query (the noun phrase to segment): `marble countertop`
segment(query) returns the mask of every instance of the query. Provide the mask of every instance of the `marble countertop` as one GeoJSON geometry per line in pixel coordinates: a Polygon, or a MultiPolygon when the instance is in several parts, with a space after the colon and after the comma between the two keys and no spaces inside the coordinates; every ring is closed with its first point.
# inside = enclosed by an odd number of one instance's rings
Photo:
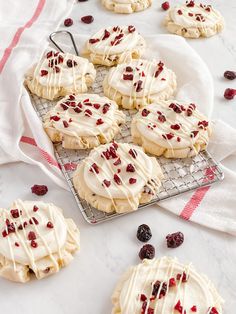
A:
{"type": "MultiPolygon", "coordinates": [[[[96,226],[91,226],[84,221],[71,194],[55,185],[38,167],[19,163],[0,166],[0,188],[1,206],[8,206],[15,198],[30,199],[37,199],[31,194],[30,187],[34,184],[46,184],[49,188],[49,192],[42,200],[53,202],[64,209],[65,216],[73,218],[80,228],[81,234],[81,251],[70,265],[59,273],[41,281],[33,281],[24,285],[13,283],[0,279],[0,301],[2,313],[27,314],[76,314],[80,313],[91,314],[111,314],[111,303],[110,298],[116,283],[121,274],[131,265],[139,263],[138,252],[142,245],[136,238],[136,231],[138,226],[143,223],[149,224],[153,232],[153,239],[149,242],[155,245],[157,258],[166,255],[175,256],[183,262],[192,262],[199,271],[205,273],[214,283],[225,300],[224,314],[235,314],[236,304],[236,238],[224,233],[214,231],[189,222],[184,221],[154,205],[142,210],[96,226]],[[185,235],[185,243],[177,249],[167,249],[165,243],[165,235],[181,230],[185,235]]],[[[232,0],[216,0],[210,2],[222,12],[226,20],[226,29],[218,36],[212,38],[188,41],[208,65],[214,79],[215,89],[215,104],[213,118],[220,118],[236,128],[236,101],[225,101],[222,96],[226,87],[233,87],[236,83],[223,80],[223,71],[235,68],[236,50],[236,25],[235,21],[236,11],[236,2],[232,0]]],[[[91,34],[101,27],[112,24],[135,24],[143,35],[166,33],[165,29],[160,25],[165,14],[160,8],[161,1],[155,0],[151,8],[143,12],[130,15],[119,15],[109,12],[102,8],[98,0],[90,0],[86,2],[76,3],[71,16],[74,20],[74,25],[69,29],[73,32],[79,32],[83,34],[91,34]],[[87,25],[80,23],[80,17],[91,13],[95,19],[92,24],[87,25]]],[[[169,1],[172,5],[178,1],[169,1]]]]}

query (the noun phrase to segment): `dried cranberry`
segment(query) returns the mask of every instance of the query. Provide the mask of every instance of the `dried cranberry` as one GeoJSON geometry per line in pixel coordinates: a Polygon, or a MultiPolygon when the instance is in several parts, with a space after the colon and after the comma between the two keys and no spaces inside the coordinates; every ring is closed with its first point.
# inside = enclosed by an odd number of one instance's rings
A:
{"type": "Polygon", "coordinates": [[[176,279],[179,280],[181,279],[182,282],[187,282],[187,276],[185,272],[181,273],[183,274],[179,273],[177,274],[176,279]]]}
{"type": "Polygon", "coordinates": [[[138,82],[133,85],[136,86],[136,92],[140,92],[143,88],[142,87],[142,83],[144,83],[140,80],[138,81],[136,81],[138,82]]]}
{"type": "Polygon", "coordinates": [[[95,163],[94,162],[89,170],[90,172],[94,172],[98,174],[99,172],[99,168],[97,164],[95,163]]]}
{"type": "Polygon", "coordinates": [[[73,20],[70,18],[68,18],[64,20],[64,26],[69,27],[73,25],[73,20]]]}
{"type": "Polygon", "coordinates": [[[176,104],[172,103],[169,105],[169,108],[173,109],[173,111],[177,113],[181,113],[182,111],[181,106],[180,106],[176,104]]]}
{"type": "Polygon", "coordinates": [[[186,314],[183,312],[183,308],[180,301],[179,299],[174,308],[176,310],[181,314],[186,314]]]}
{"type": "Polygon", "coordinates": [[[58,61],[59,65],[61,63],[63,63],[64,59],[60,54],[58,57],[58,61]]]}
{"type": "Polygon", "coordinates": [[[120,164],[121,164],[121,159],[119,158],[112,164],[116,166],[120,164]]]}
{"type": "Polygon", "coordinates": [[[169,287],[176,286],[176,283],[175,278],[170,278],[169,281],[169,287]]]}
{"type": "Polygon", "coordinates": [[[111,185],[111,181],[105,179],[104,178],[103,183],[106,187],[109,187],[111,185]]]}
{"type": "Polygon", "coordinates": [[[48,189],[46,185],[35,185],[31,187],[31,189],[32,193],[33,193],[40,196],[45,195],[48,191],[48,189]]]}
{"type": "Polygon", "coordinates": [[[200,131],[192,131],[190,135],[192,138],[195,138],[199,132],[200,131]]]}
{"type": "Polygon", "coordinates": [[[116,150],[113,146],[109,148],[109,152],[111,157],[113,158],[117,158],[118,157],[117,154],[116,150]]]}
{"type": "Polygon", "coordinates": [[[131,150],[130,148],[129,153],[135,160],[137,156],[137,154],[136,150],[132,149],[131,150]]]}
{"type": "Polygon", "coordinates": [[[174,134],[173,133],[170,133],[166,134],[162,134],[162,137],[167,140],[171,140],[174,136],[174,134]]]}
{"type": "Polygon", "coordinates": [[[110,105],[108,104],[104,104],[102,110],[103,114],[106,114],[110,107],[110,105]]]}
{"type": "Polygon", "coordinates": [[[31,247],[36,248],[38,247],[37,241],[36,243],[33,239],[31,242],[31,247]]]}
{"type": "Polygon", "coordinates": [[[156,79],[157,78],[163,70],[164,68],[164,63],[160,61],[158,65],[158,69],[156,71],[154,75],[156,79]]]}
{"type": "Polygon", "coordinates": [[[199,121],[198,125],[200,129],[201,128],[203,129],[207,127],[208,127],[208,122],[204,120],[203,121],[199,121]]]}
{"type": "Polygon", "coordinates": [[[188,2],[187,2],[186,6],[189,7],[194,7],[195,4],[193,0],[192,0],[188,2]]]}
{"type": "Polygon", "coordinates": [[[115,182],[119,185],[123,184],[122,183],[120,177],[116,174],[114,174],[114,178],[113,176],[115,182]]]}
{"type": "Polygon", "coordinates": [[[141,249],[139,253],[139,256],[141,260],[146,259],[144,258],[149,259],[153,259],[155,256],[155,248],[150,244],[145,244],[141,249]]]}
{"type": "Polygon", "coordinates": [[[104,122],[101,118],[97,119],[96,124],[96,125],[100,125],[104,123],[104,122]]]}
{"type": "Polygon", "coordinates": [[[84,115],[88,117],[92,116],[92,111],[89,109],[87,109],[83,112],[86,114],[84,115]]]}
{"type": "Polygon", "coordinates": [[[15,246],[18,247],[20,246],[18,242],[15,242],[15,246]]]}
{"type": "Polygon", "coordinates": [[[53,55],[53,51],[49,51],[46,55],[47,58],[51,58],[53,55]]]}
{"type": "Polygon", "coordinates": [[[33,210],[35,212],[36,212],[40,209],[35,205],[34,205],[33,210]]]}
{"type": "Polygon", "coordinates": [[[60,119],[60,117],[58,116],[52,116],[51,115],[50,120],[57,121],[61,120],[60,119]]]}
{"type": "Polygon", "coordinates": [[[67,65],[69,68],[74,67],[77,65],[77,62],[73,60],[69,59],[67,61],[67,65]]]}
{"type": "Polygon", "coordinates": [[[225,71],[224,73],[224,77],[230,80],[234,80],[236,77],[236,72],[232,71],[225,71]]]}
{"type": "Polygon", "coordinates": [[[165,116],[162,114],[161,113],[158,117],[158,121],[162,123],[164,123],[166,120],[165,116]]]}
{"type": "Polygon", "coordinates": [[[54,226],[52,222],[48,221],[47,226],[47,228],[51,228],[50,229],[54,228],[54,226]]]}
{"type": "Polygon", "coordinates": [[[36,234],[32,231],[31,230],[28,234],[28,240],[35,240],[36,238],[36,234]]]}
{"type": "Polygon", "coordinates": [[[179,130],[180,129],[180,125],[178,124],[174,124],[176,125],[171,125],[171,129],[175,130],[179,130]]]}
{"type": "Polygon", "coordinates": [[[103,38],[101,39],[104,40],[105,40],[105,39],[110,37],[110,32],[105,29],[103,38]]]}
{"type": "Polygon", "coordinates": [[[60,68],[57,66],[55,66],[55,70],[57,74],[58,73],[60,72],[60,68]]]}
{"type": "Polygon", "coordinates": [[[150,240],[152,236],[152,234],[151,230],[149,226],[145,224],[143,224],[139,226],[137,230],[137,236],[138,240],[140,240],[142,242],[146,242],[150,240]]]}
{"type": "Polygon", "coordinates": [[[141,115],[145,117],[148,116],[150,113],[150,111],[145,108],[143,109],[141,114],[143,114],[141,115]]]}
{"type": "Polygon", "coordinates": [[[132,67],[128,66],[125,68],[126,73],[127,72],[133,72],[133,71],[132,67]]]}
{"type": "Polygon", "coordinates": [[[10,212],[13,218],[19,218],[20,214],[18,209],[12,209],[10,212]]]}
{"type": "Polygon", "coordinates": [[[132,164],[128,164],[126,168],[126,171],[129,172],[135,172],[135,168],[132,164]]]}
{"type": "Polygon", "coordinates": [[[40,76],[41,74],[41,76],[45,76],[49,73],[48,72],[47,70],[41,70],[40,76]]]}
{"type": "Polygon", "coordinates": [[[94,108],[98,110],[99,109],[101,105],[96,103],[94,105],[93,103],[94,108]]]}
{"type": "Polygon", "coordinates": [[[177,137],[177,142],[181,142],[181,138],[179,137],[177,137]]]}
{"type": "Polygon", "coordinates": [[[144,302],[145,300],[146,302],[147,298],[144,294],[141,294],[140,297],[140,301],[144,302]]]}
{"type": "Polygon", "coordinates": [[[168,10],[170,6],[169,2],[165,1],[167,2],[162,3],[161,7],[162,7],[163,10],[168,10]]]}
{"type": "Polygon", "coordinates": [[[81,19],[82,22],[88,24],[92,23],[94,20],[93,16],[91,15],[87,15],[89,16],[83,16],[81,19]]]}
{"type": "Polygon", "coordinates": [[[138,180],[134,178],[130,178],[129,180],[129,184],[135,184],[137,181],[138,180]]]}
{"type": "Polygon", "coordinates": [[[79,113],[83,112],[82,111],[79,107],[75,107],[77,108],[74,108],[74,112],[79,113]]]}
{"type": "Polygon", "coordinates": [[[193,13],[188,13],[188,16],[193,17],[193,13]]]}
{"type": "Polygon", "coordinates": [[[128,31],[129,33],[133,33],[135,31],[135,27],[131,25],[129,26],[128,27],[128,31]]]}
{"type": "Polygon", "coordinates": [[[215,307],[212,307],[210,310],[209,314],[219,314],[219,313],[215,307]]]}
{"type": "Polygon", "coordinates": [[[192,306],[190,310],[193,312],[197,312],[197,308],[194,304],[194,306],[192,306]]]}
{"type": "Polygon", "coordinates": [[[224,93],[224,97],[229,100],[233,99],[236,94],[236,89],[227,88],[224,93]]]}
{"type": "Polygon", "coordinates": [[[180,15],[184,14],[183,13],[180,9],[176,12],[180,15]]]}
{"type": "Polygon", "coordinates": [[[163,283],[157,280],[153,286],[152,295],[156,298],[159,293],[159,297],[158,298],[160,299],[166,295],[167,289],[167,284],[168,283],[164,282],[163,283]]]}
{"type": "Polygon", "coordinates": [[[133,80],[133,74],[123,74],[123,80],[133,80]]]}
{"type": "Polygon", "coordinates": [[[69,123],[68,122],[64,120],[63,123],[64,127],[67,128],[69,127],[69,123]]]}
{"type": "Polygon", "coordinates": [[[167,242],[167,247],[171,248],[175,248],[180,246],[184,241],[184,234],[181,232],[177,232],[175,233],[169,234],[166,236],[167,242]]]}
{"type": "Polygon", "coordinates": [[[38,220],[34,217],[32,217],[29,221],[30,224],[33,224],[38,225],[39,224],[38,220]]]}

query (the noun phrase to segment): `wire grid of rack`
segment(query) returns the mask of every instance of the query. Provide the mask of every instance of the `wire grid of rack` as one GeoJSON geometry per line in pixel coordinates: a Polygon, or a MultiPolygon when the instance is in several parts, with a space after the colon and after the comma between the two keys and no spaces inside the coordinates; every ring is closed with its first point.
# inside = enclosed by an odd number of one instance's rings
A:
{"type": "MultiPolygon", "coordinates": [[[[139,209],[146,207],[159,201],[167,199],[198,188],[214,183],[223,179],[224,175],[219,165],[214,160],[207,151],[202,151],[196,157],[185,159],[167,159],[159,156],[157,159],[162,169],[164,175],[164,179],[162,183],[162,187],[152,201],[139,206],[139,209]]],[[[85,220],[91,224],[94,224],[106,221],[125,214],[111,213],[105,213],[96,209],[91,206],[84,200],[80,198],[72,183],[73,173],[77,164],[89,154],[89,150],[69,150],[62,147],[61,142],[54,145],[56,158],[75,198],[79,208],[85,220]]],[[[122,126],[120,134],[114,139],[118,142],[124,142],[128,143],[132,142],[130,131],[130,127],[132,116],[137,112],[134,110],[125,110],[126,118],[127,116],[126,123],[122,126]]],[[[40,119],[43,120],[44,116],[55,104],[55,102],[49,101],[30,94],[31,96],[33,105],[40,119]]],[[[102,83],[107,71],[106,67],[100,66],[96,67],[97,73],[96,80],[88,92],[103,95],[102,83]]]]}

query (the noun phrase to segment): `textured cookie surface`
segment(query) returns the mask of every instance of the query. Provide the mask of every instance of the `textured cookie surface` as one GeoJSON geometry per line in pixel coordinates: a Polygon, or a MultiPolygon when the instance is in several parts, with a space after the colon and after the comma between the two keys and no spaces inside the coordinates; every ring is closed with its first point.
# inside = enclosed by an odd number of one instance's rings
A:
{"type": "Polygon", "coordinates": [[[75,188],[81,198],[86,200],[89,204],[98,209],[105,212],[111,212],[115,211],[121,213],[136,210],[139,204],[150,201],[156,194],[160,187],[163,176],[161,169],[155,158],[147,156],[140,147],[134,145],[115,143],[102,145],[94,149],[90,152],[89,156],[79,163],[77,169],[74,174],[73,181],[75,188]]]}
{"type": "Polygon", "coordinates": [[[165,19],[164,23],[169,31],[172,33],[186,37],[195,38],[204,37],[208,37],[212,36],[221,31],[224,27],[224,20],[221,14],[210,5],[205,5],[196,3],[192,0],[185,3],[187,4],[177,6],[169,10],[165,19]]]}
{"type": "Polygon", "coordinates": [[[56,207],[55,205],[41,202],[16,200],[9,209],[0,209],[0,227],[1,231],[0,238],[0,276],[13,281],[24,282],[30,280],[30,273],[33,273],[38,280],[59,271],[61,267],[67,266],[73,258],[73,254],[79,249],[79,231],[72,219],[65,219],[60,208],[56,207]]]}
{"type": "Polygon", "coordinates": [[[144,10],[152,5],[152,0],[101,0],[103,5],[109,10],[113,11],[117,13],[125,13],[127,14],[144,10]]]}
{"type": "Polygon", "coordinates": [[[62,147],[70,149],[86,149],[110,142],[116,134],[120,132],[120,124],[124,123],[125,119],[124,113],[119,110],[117,104],[105,97],[101,97],[95,94],[79,94],[77,95],[69,95],[59,101],[55,107],[46,114],[44,122],[44,126],[45,130],[53,142],[62,142],[62,147]]]}
{"type": "Polygon", "coordinates": [[[112,296],[113,309],[112,314],[142,313],[169,314],[175,313],[190,314],[194,313],[203,314],[222,314],[222,305],[223,301],[213,285],[207,277],[196,272],[193,266],[181,264],[177,259],[167,257],[163,257],[159,259],[149,260],[145,259],[141,264],[131,267],[121,278],[112,296]]]}
{"type": "Polygon", "coordinates": [[[147,60],[139,59],[125,64],[121,64],[116,67],[111,68],[104,80],[103,85],[104,93],[107,97],[116,101],[121,106],[126,109],[140,108],[159,99],[167,99],[172,96],[176,88],[176,77],[173,71],[172,71],[165,66],[163,62],[155,60],[147,60]]]}
{"type": "Polygon", "coordinates": [[[141,35],[138,32],[134,26],[130,25],[131,26],[111,26],[100,30],[89,39],[86,43],[83,53],[84,56],[88,58],[94,64],[99,64],[103,65],[110,66],[116,65],[120,63],[129,62],[133,59],[137,59],[140,58],[144,51],[146,46],[145,41],[141,35]]]}
{"type": "Polygon", "coordinates": [[[198,111],[195,104],[184,104],[181,102],[170,100],[168,101],[159,101],[158,103],[154,103],[139,111],[132,121],[131,130],[133,142],[142,146],[146,152],[148,152],[158,156],[163,155],[167,158],[185,158],[197,155],[200,151],[205,149],[209,141],[209,138],[211,134],[211,127],[205,116],[198,111]]]}
{"type": "Polygon", "coordinates": [[[89,63],[87,59],[67,53],[66,54],[53,51],[48,51],[42,58],[33,68],[28,71],[25,82],[32,93],[37,95],[37,96],[52,100],[71,93],[77,93],[86,92],[89,86],[91,86],[95,78],[96,74],[93,64],[89,63]]]}

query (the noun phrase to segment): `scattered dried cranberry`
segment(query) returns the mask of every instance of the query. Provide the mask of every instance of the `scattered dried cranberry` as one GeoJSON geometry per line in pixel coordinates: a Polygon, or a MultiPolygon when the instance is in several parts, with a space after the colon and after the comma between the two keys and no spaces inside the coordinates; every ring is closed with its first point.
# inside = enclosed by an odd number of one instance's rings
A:
{"type": "Polygon", "coordinates": [[[132,82],[133,78],[133,74],[123,74],[123,80],[131,80],[132,82]]]}
{"type": "Polygon", "coordinates": [[[104,122],[101,118],[97,119],[96,124],[96,125],[100,125],[104,123],[104,122]]]}
{"type": "Polygon", "coordinates": [[[133,71],[132,67],[129,66],[125,68],[125,71],[128,72],[133,72],[133,71]]]}
{"type": "Polygon", "coordinates": [[[67,65],[69,68],[74,67],[77,65],[77,62],[73,60],[73,61],[70,59],[67,60],[67,65]]]}
{"type": "Polygon", "coordinates": [[[39,224],[38,220],[34,217],[33,216],[30,220],[29,218],[29,222],[30,224],[34,224],[38,225],[39,224]]]}
{"type": "Polygon", "coordinates": [[[81,19],[82,22],[88,24],[92,23],[94,20],[93,16],[91,15],[87,15],[89,16],[83,16],[81,19]]]}
{"type": "Polygon", "coordinates": [[[178,301],[174,308],[176,310],[181,314],[185,314],[182,306],[180,300],[178,300],[178,301]]]}
{"type": "Polygon", "coordinates": [[[131,150],[130,148],[129,153],[135,160],[137,156],[137,154],[136,150],[132,149],[131,150]]]}
{"type": "Polygon", "coordinates": [[[150,244],[145,244],[141,249],[139,253],[139,256],[141,260],[146,259],[144,258],[149,259],[153,259],[155,256],[155,248],[150,244]]]}
{"type": "Polygon", "coordinates": [[[92,44],[94,44],[100,41],[100,39],[96,38],[94,39],[89,39],[89,43],[92,44]]]}
{"type": "Polygon", "coordinates": [[[187,282],[187,276],[185,272],[181,273],[183,274],[179,273],[177,274],[176,279],[179,280],[181,279],[182,282],[187,282]]]}
{"type": "Polygon", "coordinates": [[[46,185],[35,185],[31,187],[31,189],[32,193],[33,193],[40,196],[45,195],[48,191],[48,189],[46,185]]]}
{"type": "Polygon", "coordinates": [[[64,127],[67,128],[69,127],[69,123],[68,122],[64,120],[63,123],[64,127]]]}
{"type": "Polygon", "coordinates": [[[212,307],[209,314],[219,314],[219,313],[215,307],[212,307]]]}
{"type": "Polygon", "coordinates": [[[174,134],[173,133],[170,133],[166,134],[162,134],[162,137],[167,140],[171,140],[174,136],[174,134]]]}
{"type": "Polygon", "coordinates": [[[134,178],[130,178],[129,180],[129,184],[135,184],[137,181],[138,180],[134,178]]]}
{"type": "Polygon", "coordinates": [[[183,13],[180,9],[176,12],[180,15],[184,14],[183,13]]]}
{"type": "Polygon", "coordinates": [[[121,159],[119,158],[112,164],[116,166],[120,164],[121,164],[121,159]]]}
{"type": "Polygon", "coordinates": [[[99,168],[97,164],[95,163],[93,163],[90,169],[89,170],[89,171],[94,173],[94,172],[98,174],[99,172],[99,168]]]}
{"type": "Polygon", "coordinates": [[[41,70],[40,76],[41,74],[41,76],[45,76],[49,73],[48,72],[47,70],[41,70]]]}
{"type": "Polygon", "coordinates": [[[224,93],[224,97],[229,100],[233,99],[236,94],[236,89],[227,88],[224,93]]]}
{"type": "Polygon", "coordinates": [[[53,51],[49,51],[46,55],[47,59],[52,57],[53,55],[53,51]]]}
{"type": "Polygon", "coordinates": [[[204,121],[199,121],[198,125],[200,129],[201,128],[203,129],[209,126],[208,125],[209,123],[207,121],[203,120],[204,121]]]}
{"type": "Polygon", "coordinates": [[[55,70],[57,74],[58,73],[60,72],[60,68],[57,66],[55,66],[55,70]]]}
{"type": "Polygon", "coordinates": [[[129,172],[135,172],[135,168],[132,164],[128,164],[126,168],[126,171],[129,172]]]}
{"type": "Polygon", "coordinates": [[[194,306],[192,306],[190,310],[193,312],[197,312],[197,308],[194,304],[194,306]]]}
{"type": "Polygon", "coordinates": [[[34,232],[32,231],[31,230],[28,234],[28,239],[31,240],[35,240],[36,238],[36,236],[34,232]]]}
{"type": "Polygon", "coordinates": [[[142,83],[144,83],[140,80],[138,81],[133,85],[136,86],[136,92],[138,92],[142,91],[143,87],[142,89],[142,83]]]}
{"type": "Polygon", "coordinates": [[[50,120],[57,121],[61,120],[60,119],[60,117],[58,116],[52,116],[51,115],[50,120]]]}
{"type": "Polygon", "coordinates": [[[120,177],[116,174],[114,174],[114,181],[119,185],[123,184],[122,183],[120,177]]]}
{"type": "Polygon", "coordinates": [[[35,205],[34,204],[33,211],[36,212],[37,212],[39,208],[35,205]]]}
{"type": "Polygon", "coordinates": [[[64,20],[64,26],[69,27],[73,25],[73,20],[70,18],[68,18],[64,20]]]}
{"type": "Polygon", "coordinates": [[[180,129],[180,125],[178,124],[174,124],[176,125],[171,125],[171,129],[175,130],[179,130],[180,129]]]}
{"type": "Polygon", "coordinates": [[[48,221],[47,226],[47,228],[51,228],[50,229],[54,228],[54,226],[52,222],[48,221]]]}
{"type": "Polygon", "coordinates": [[[164,123],[166,121],[166,117],[162,114],[161,113],[158,117],[158,121],[162,123],[164,123]]]}
{"type": "Polygon", "coordinates": [[[177,286],[176,285],[176,283],[175,278],[170,278],[169,281],[169,287],[177,286]]]}
{"type": "Polygon", "coordinates": [[[133,33],[135,31],[135,27],[131,25],[127,27],[129,28],[128,29],[129,33],[133,33]]]}
{"type": "Polygon", "coordinates": [[[167,289],[167,284],[168,283],[164,282],[163,283],[157,280],[153,286],[152,295],[153,296],[156,298],[159,292],[159,299],[160,299],[166,295],[167,289]]]}
{"type": "Polygon", "coordinates": [[[36,248],[38,247],[37,241],[36,243],[33,239],[31,242],[31,247],[36,248]]]}
{"type": "Polygon", "coordinates": [[[182,111],[181,106],[180,106],[176,104],[172,103],[169,105],[169,108],[173,109],[173,111],[177,113],[181,113],[182,111]]]}
{"type": "Polygon", "coordinates": [[[149,226],[145,224],[143,224],[139,226],[137,232],[137,236],[138,240],[140,240],[142,242],[146,242],[150,240],[152,236],[152,234],[151,230],[149,226]]]}
{"type": "Polygon", "coordinates": [[[169,2],[167,1],[163,3],[162,4],[161,6],[163,10],[168,10],[170,6],[169,2]]]}
{"type": "Polygon", "coordinates": [[[145,300],[146,302],[147,298],[144,294],[141,294],[140,297],[140,301],[144,302],[145,300]]]}
{"type": "Polygon", "coordinates": [[[20,214],[18,209],[12,209],[10,212],[13,218],[19,218],[20,214]]]}
{"type": "Polygon", "coordinates": [[[225,71],[224,73],[224,77],[230,80],[234,80],[236,77],[236,72],[232,71],[225,71]]]}
{"type": "Polygon", "coordinates": [[[110,37],[110,32],[105,29],[103,38],[101,39],[104,40],[105,40],[105,39],[110,37]]]}
{"type": "Polygon", "coordinates": [[[15,246],[18,247],[20,246],[18,242],[15,242],[15,246]]]}
{"type": "Polygon", "coordinates": [[[145,108],[143,109],[141,114],[143,114],[141,115],[145,117],[148,116],[150,113],[150,111],[145,108]]]}
{"type": "Polygon", "coordinates": [[[190,135],[192,138],[195,138],[199,132],[200,131],[192,131],[190,135]]]}
{"type": "Polygon", "coordinates": [[[187,2],[186,6],[189,7],[194,7],[195,4],[193,0],[192,0],[188,2],[187,2]]]}
{"type": "Polygon", "coordinates": [[[110,105],[108,104],[104,104],[102,110],[103,114],[106,114],[110,107],[110,105]]]}
{"type": "Polygon", "coordinates": [[[111,181],[105,179],[104,178],[103,183],[106,187],[109,187],[111,185],[111,181]]]}
{"type": "Polygon", "coordinates": [[[175,233],[169,234],[166,236],[167,242],[167,247],[171,248],[175,248],[180,246],[184,241],[184,236],[182,232],[177,232],[175,233]]]}

